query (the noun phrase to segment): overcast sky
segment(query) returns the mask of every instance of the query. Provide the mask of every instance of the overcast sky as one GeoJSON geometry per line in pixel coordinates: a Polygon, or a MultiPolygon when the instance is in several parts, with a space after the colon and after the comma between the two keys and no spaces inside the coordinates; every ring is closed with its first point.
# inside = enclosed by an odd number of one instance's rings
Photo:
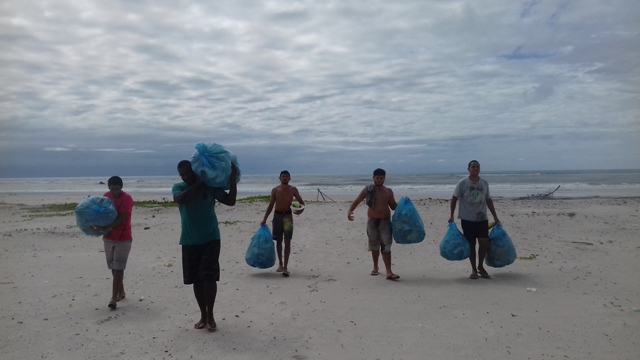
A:
{"type": "Polygon", "coordinates": [[[636,0],[522,1],[517,0],[361,1],[162,1],[9,0],[0,2],[0,177],[55,176],[174,175],[177,161],[191,158],[196,142],[219,143],[237,155],[243,174],[271,174],[285,168],[296,174],[368,174],[378,166],[397,173],[423,173],[465,171],[468,160],[479,159],[485,171],[640,168],[640,2],[636,0]]]}

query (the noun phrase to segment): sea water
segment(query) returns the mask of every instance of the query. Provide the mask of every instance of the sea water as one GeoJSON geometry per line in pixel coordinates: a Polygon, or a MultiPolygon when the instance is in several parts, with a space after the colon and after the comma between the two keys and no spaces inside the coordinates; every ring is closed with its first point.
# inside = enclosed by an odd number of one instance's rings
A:
{"type": "MultiPolygon", "coordinates": [[[[491,195],[495,198],[519,198],[534,194],[542,194],[550,192],[560,186],[553,196],[557,198],[624,197],[640,197],[640,170],[590,170],[588,171],[528,171],[506,172],[482,172],[480,176],[489,182],[491,195]]],[[[81,197],[89,195],[100,196],[107,190],[107,178],[85,177],[67,177],[63,178],[0,178],[0,195],[77,195],[81,197]]],[[[385,185],[393,189],[397,199],[403,196],[414,198],[450,198],[458,181],[468,175],[466,172],[435,174],[387,174],[385,185]]],[[[305,200],[322,199],[321,193],[331,198],[355,197],[364,186],[372,182],[372,174],[351,175],[339,174],[316,175],[292,174],[290,185],[296,186],[305,200]]],[[[171,191],[173,184],[181,182],[180,177],[176,176],[123,176],[124,190],[133,195],[145,195],[172,198],[171,191]]],[[[278,174],[262,175],[248,175],[242,174],[238,189],[238,196],[269,195],[272,188],[279,184],[278,174]]]]}

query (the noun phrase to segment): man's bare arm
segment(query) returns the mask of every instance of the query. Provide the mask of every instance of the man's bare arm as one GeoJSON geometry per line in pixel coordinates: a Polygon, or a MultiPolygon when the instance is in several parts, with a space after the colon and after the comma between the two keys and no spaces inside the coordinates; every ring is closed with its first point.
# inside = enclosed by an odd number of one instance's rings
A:
{"type": "Polygon", "coordinates": [[[494,207],[494,203],[493,203],[492,199],[487,199],[486,201],[488,209],[489,209],[493,217],[496,224],[500,224],[500,220],[498,219],[497,214],[494,207]]]}
{"type": "Polygon", "coordinates": [[[395,210],[397,207],[397,203],[395,199],[393,191],[389,188],[389,207],[393,210],[395,210]]]}
{"type": "MultiPolygon", "coordinates": [[[[303,206],[305,205],[303,200],[297,188],[295,187],[293,188],[294,192],[294,196],[297,201],[303,206]]],[[[300,209],[293,212],[297,215],[300,215],[304,210],[304,207],[300,209]]]]}
{"type": "Polygon", "coordinates": [[[261,225],[265,225],[268,218],[275,204],[276,198],[276,188],[273,188],[271,192],[270,202],[269,203],[267,208],[263,219],[260,224],[261,225]]]}
{"type": "Polygon", "coordinates": [[[235,164],[231,163],[230,186],[229,193],[223,191],[220,197],[218,200],[222,203],[229,206],[234,206],[236,202],[237,194],[237,182],[236,184],[237,170],[235,164]]]}
{"type": "Polygon", "coordinates": [[[294,187],[294,196],[298,202],[299,203],[304,206],[305,205],[303,200],[300,194],[299,193],[298,189],[294,187]]]}
{"type": "Polygon", "coordinates": [[[458,197],[452,196],[450,204],[450,217],[448,221],[449,222],[453,222],[454,220],[454,215],[457,203],[457,198],[458,197]]]}
{"type": "Polygon", "coordinates": [[[190,186],[186,189],[173,195],[173,198],[176,203],[180,204],[184,204],[188,202],[196,193],[198,188],[203,185],[202,181],[196,174],[196,182],[190,186]]]}
{"type": "Polygon", "coordinates": [[[356,207],[365,199],[366,195],[366,188],[363,188],[363,189],[357,197],[352,203],[349,208],[347,216],[349,221],[353,221],[353,213],[356,207]]]}

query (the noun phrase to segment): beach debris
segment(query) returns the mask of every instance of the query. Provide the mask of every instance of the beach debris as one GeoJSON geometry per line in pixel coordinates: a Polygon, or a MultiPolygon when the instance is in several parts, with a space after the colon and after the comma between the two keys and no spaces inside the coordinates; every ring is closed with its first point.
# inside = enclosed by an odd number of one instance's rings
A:
{"type": "Polygon", "coordinates": [[[528,196],[520,198],[521,199],[546,199],[550,197],[553,197],[553,195],[561,186],[562,185],[558,185],[555,189],[546,193],[539,193],[529,194],[528,196]]]}
{"type": "Polygon", "coordinates": [[[149,227],[144,227],[144,230],[148,230],[151,228],[149,227]]]}
{"type": "Polygon", "coordinates": [[[143,301],[145,298],[146,297],[142,296],[139,298],[139,301],[143,301]]]}
{"type": "Polygon", "coordinates": [[[328,199],[334,202],[336,201],[332,199],[321,191],[318,187],[317,189],[318,193],[317,194],[316,201],[318,201],[320,196],[321,198],[322,196],[323,201],[327,201],[325,200],[328,199]]]}
{"type": "Polygon", "coordinates": [[[174,265],[170,262],[163,265],[166,267],[171,267],[174,265]]]}
{"type": "Polygon", "coordinates": [[[538,290],[534,287],[531,287],[526,289],[528,293],[529,292],[535,292],[538,290]]]}

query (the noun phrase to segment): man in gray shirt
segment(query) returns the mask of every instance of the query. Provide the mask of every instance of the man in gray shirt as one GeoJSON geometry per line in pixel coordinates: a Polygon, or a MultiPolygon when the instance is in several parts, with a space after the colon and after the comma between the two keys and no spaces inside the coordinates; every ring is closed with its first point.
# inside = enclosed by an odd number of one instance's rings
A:
{"type": "Polygon", "coordinates": [[[491,198],[487,181],[479,177],[480,169],[480,165],[478,161],[472,160],[468,165],[469,176],[459,181],[452,196],[450,206],[450,214],[449,223],[453,222],[456,205],[460,198],[460,207],[458,213],[458,217],[461,221],[463,233],[470,245],[471,250],[469,258],[472,269],[470,279],[478,279],[478,274],[483,278],[490,278],[490,276],[484,268],[483,263],[487,252],[488,244],[488,226],[487,207],[491,213],[496,224],[500,223],[495,210],[493,202],[491,198]],[[478,243],[478,263],[476,267],[476,238],[478,243]]]}

